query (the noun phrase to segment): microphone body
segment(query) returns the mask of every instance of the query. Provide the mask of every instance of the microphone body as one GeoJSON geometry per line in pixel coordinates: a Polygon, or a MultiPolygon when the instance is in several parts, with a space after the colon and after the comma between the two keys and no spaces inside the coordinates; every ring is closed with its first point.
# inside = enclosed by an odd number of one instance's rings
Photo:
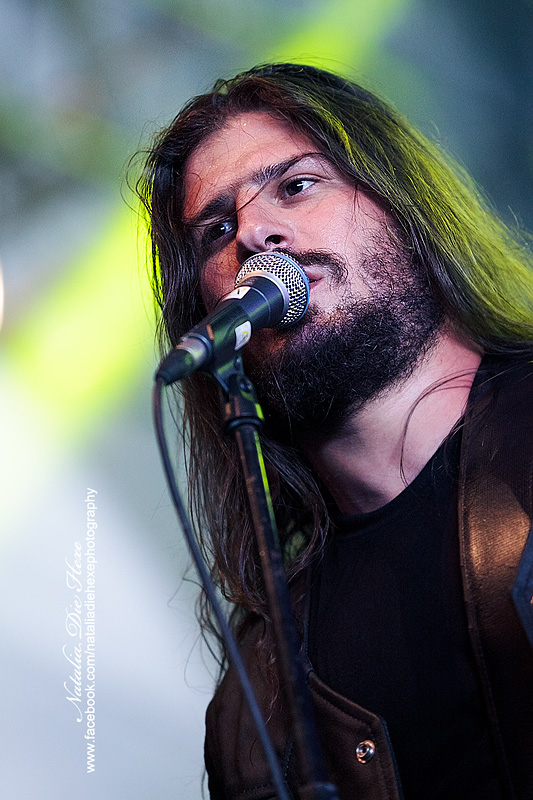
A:
{"type": "Polygon", "coordinates": [[[213,311],[183,337],[178,344],[161,362],[155,377],[167,385],[184,378],[200,368],[208,369],[217,364],[222,365],[230,362],[238,351],[250,340],[252,332],[264,328],[287,327],[300,320],[307,309],[309,298],[309,283],[304,271],[295,260],[282,253],[270,252],[256,254],[244,262],[236,278],[234,290],[221,299],[213,311]]]}

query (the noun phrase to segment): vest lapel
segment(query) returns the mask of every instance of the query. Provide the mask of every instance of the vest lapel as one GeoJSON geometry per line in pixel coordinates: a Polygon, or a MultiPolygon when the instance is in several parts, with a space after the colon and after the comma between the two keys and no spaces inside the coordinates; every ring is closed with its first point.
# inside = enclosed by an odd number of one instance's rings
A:
{"type": "MultiPolygon", "coordinates": [[[[533,635],[533,607],[530,602],[533,560],[533,535],[529,535],[532,515],[533,433],[533,370],[529,364],[503,369],[494,377],[484,378],[484,368],[476,382],[465,420],[461,457],[461,474],[459,496],[459,529],[464,590],[469,629],[495,740],[510,787],[509,773],[513,775],[513,785],[519,798],[533,797],[533,780],[530,766],[533,750],[533,656],[525,631],[533,635]]],[[[509,796],[514,797],[513,789],[509,787],[509,796]]]]}

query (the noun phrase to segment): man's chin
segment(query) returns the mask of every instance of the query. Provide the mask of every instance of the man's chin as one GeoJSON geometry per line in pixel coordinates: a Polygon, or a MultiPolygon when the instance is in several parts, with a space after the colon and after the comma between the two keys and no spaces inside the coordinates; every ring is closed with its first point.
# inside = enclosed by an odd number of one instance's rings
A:
{"type": "Polygon", "coordinates": [[[430,298],[426,298],[426,308],[418,297],[417,314],[406,317],[401,313],[403,306],[395,307],[388,296],[360,303],[356,302],[334,312],[325,321],[322,314],[312,314],[307,322],[297,328],[284,331],[261,331],[246,354],[245,371],[254,384],[265,414],[267,429],[274,437],[285,441],[289,438],[327,437],[339,432],[354,412],[410,375],[422,354],[430,347],[439,325],[440,313],[430,298]]]}

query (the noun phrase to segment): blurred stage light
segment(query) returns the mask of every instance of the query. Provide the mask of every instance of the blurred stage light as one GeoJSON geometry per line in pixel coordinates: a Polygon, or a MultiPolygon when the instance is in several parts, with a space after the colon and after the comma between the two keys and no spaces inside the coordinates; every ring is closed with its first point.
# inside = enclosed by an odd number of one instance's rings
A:
{"type": "Polygon", "coordinates": [[[150,319],[152,303],[147,278],[139,264],[142,260],[142,251],[137,245],[136,220],[129,210],[124,210],[68,271],[57,286],[28,310],[15,329],[10,331],[4,351],[21,386],[25,386],[29,395],[38,398],[40,409],[46,413],[57,434],[70,442],[84,434],[89,422],[101,415],[129,389],[129,385],[139,370],[150,368],[157,360],[153,354],[154,322],[150,319]]]}

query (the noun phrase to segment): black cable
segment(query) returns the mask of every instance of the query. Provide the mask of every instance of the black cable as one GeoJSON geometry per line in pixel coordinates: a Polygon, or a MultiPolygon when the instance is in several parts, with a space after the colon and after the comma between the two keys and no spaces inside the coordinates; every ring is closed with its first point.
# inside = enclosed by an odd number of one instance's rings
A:
{"type": "Polygon", "coordinates": [[[218,600],[215,587],[196,540],[178,489],[168,451],[164,430],[161,399],[164,380],[160,378],[155,381],[153,393],[153,410],[155,430],[170,493],[177,513],[191,554],[225,642],[232,662],[236,670],[249,708],[266,756],[279,800],[290,800],[288,792],[274,748],[271,741],[236,641],[218,600]]]}

